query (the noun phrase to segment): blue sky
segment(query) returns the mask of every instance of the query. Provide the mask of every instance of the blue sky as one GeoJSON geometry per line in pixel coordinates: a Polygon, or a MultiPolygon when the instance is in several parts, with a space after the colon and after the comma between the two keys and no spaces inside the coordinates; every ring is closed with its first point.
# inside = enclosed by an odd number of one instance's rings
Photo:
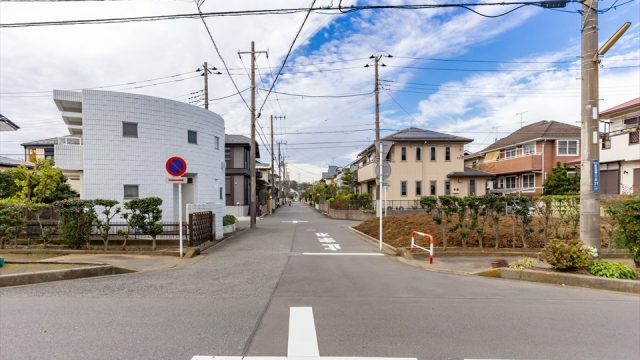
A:
{"type": "MultiPolygon", "coordinates": [[[[392,10],[359,12],[336,16],[311,14],[288,62],[289,66],[275,88],[282,92],[316,95],[338,95],[370,92],[373,87],[373,69],[364,67],[372,53],[384,50],[394,55],[381,70],[381,78],[388,81],[381,92],[382,128],[389,129],[417,126],[473,138],[470,150],[477,150],[520,126],[520,111],[524,124],[546,119],[575,124],[579,119],[579,82],[580,14],[526,7],[496,19],[484,18],[464,10],[392,10]],[[530,61],[543,63],[527,64],[413,60],[406,57],[464,60],[530,61]],[[461,69],[518,70],[511,72],[421,70],[406,67],[461,69]],[[556,72],[523,70],[557,68],[556,72]]],[[[20,142],[67,134],[50,96],[50,89],[82,88],[144,80],[195,70],[205,60],[216,67],[223,68],[201,23],[195,19],[163,22],[12,29],[0,29],[0,112],[23,127],[19,132],[0,136],[0,154],[20,158],[20,142]],[[41,93],[9,96],[5,92],[42,91],[41,93]]],[[[269,115],[287,115],[286,120],[276,121],[276,139],[287,143],[284,147],[294,179],[309,180],[319,177],[322,169],[331,164],[346,165],[373,139],[373,95],[334,99],[271,94],[259,121],[260,143],[269,136],[269,115]]],[[[253,39],[258,49],[269,50],[270,57],[258,57],[259,74],[266,85],[283,59],[305,14],[286,15],[236,18],[212,18],[207,21],[238,86],[243,89],[250,84],[245,69],[249,59],[239,60],[237,50],[246,50],[253,39]]],[[[601,108],[607,108],[640,95],[640,1],[634,0],[600,16],[600,42],[605,41],[624,21],[632,21],[632,27],[603,60],[601,74],[601,108]]],[[[95,3],[0,3],[0,22],[7,23],[21,21],[111,17],[194,12],[191,1],[136,1],[99,2],[95,3]]],[[[107,88],[187,101],[190,93],[202,89],[201,78],[186,74],[183,81],[132,89],[119,85],[107,88]]],[[[248,111],[238,96],[211,102],[210,109],[225,117],[227,133],[249,134],[248,111]]],[[[203,11],[248,8],[309,6],[310,0],[269,0],[238,2],[205,2],[203,11]]],[[[210,99],[231,94],[234,88],[227,76],[212,77],[210,99]]],[[[423,3],[419,1],[357,1],[361,3],[423,3]]],[[[501,13],[506,7],[480,8],[485,13],[501,13]]],[[[269,148],[262,146],[263,161],[269,162],[269,148]]],[[[615,0],[599,1],[600,9],[610,6],[615,0]]],[[[317,4],[328,6],[331,0],[319,0],[317,4]]],[[[265,93],[258,92],[259,106],[265,93]]],[[[570,4],[565,10],[574,10],[576,5],[570,4]]]]}

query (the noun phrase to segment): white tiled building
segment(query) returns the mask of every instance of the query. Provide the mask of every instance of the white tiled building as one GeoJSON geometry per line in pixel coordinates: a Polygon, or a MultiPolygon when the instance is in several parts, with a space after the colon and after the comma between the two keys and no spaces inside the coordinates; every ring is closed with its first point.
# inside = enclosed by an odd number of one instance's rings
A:
{"type": "Polygon", "coordinates": [[[222,218],[224,214],[225,175],[224,152],[224,120],[217,114],[195,106],[171,100],[141,95],[107,91],[87,90],[80,92],[54,90],[54,100],[71,134],[80,138],[75,142],[66,140],[57,143],[54,148],[56,166],[64,170],[80,172],[80,198],[92,199],[101,198],[117,200],[121,203],[132,198],[155,196],[162,198],[163,221],[173,222],[178,220],[178,185],[167,183],[168,174],[165,169],[165,161],[174,155],[186,159],[188,183],[182,185],[183,204],[195,204],[196,209],[212,209],[216,216],[216,236],[222,236],[222,218]]]}

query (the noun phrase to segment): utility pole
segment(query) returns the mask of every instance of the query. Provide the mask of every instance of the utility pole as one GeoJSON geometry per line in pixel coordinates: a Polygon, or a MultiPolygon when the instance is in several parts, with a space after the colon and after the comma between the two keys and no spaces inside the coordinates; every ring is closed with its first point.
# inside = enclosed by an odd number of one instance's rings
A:
{"type": "Polygon", "coordinates": [[[215,74],[211,72],[211,70],[216,71],[215,75],[218,75],[223,74],[215,67],[209,68],[207,62],[205,61],[202,67],[203,68],[199,68],[195,71],[199,72],[201,71],[203,72],[202,76],[204,77],[204,108],[208,110],[209,104],[208,80],[208,75],[211,74],[215,74]]]}
{"type": "MultiPolygon", "coordinates": [[[[379,162],[378,167],[382,166],[381,165],[380,138],[380,126],[379,103],[379,66],[385,67],[386,65],[380,62],[382,57],[387,57],[391,59],[392,55],[384,53],[386,54],[371,55],[370,58],[374,60],[374,85],[375,107],[375,126],[376,138],[374,146],[375,156],[376,161],[379,162]]],[[[380,203],[380,195],[381,193],[380,186],[376,186],[376,200],[380,203]]],[[[380,173],[378,177],[378,182],[382,181],[380,173]]],[[[369,67],[368,63],[365,67],[369,67]]]]}
{"type": "Polygon", "coordinates": [[[250,156],[250,215],[250,228],[256,228],[256,174],[256,139],[255,141],[256,133],[256,107],[255,100],[256,90],[255,81],[256,53],[266,53],[266,51],[255,51],[255,42],[251,41],[251,50],[248,52],[239,52],[239,57],[242,54],[251,54],[251,83],[250,87],[251,91],[251,102],[250,106],[251,120],[251,133],[250,156]]]}
{"type": "Polygon", "coordinates": [[[286,116],[277,116],[271,115],[271,150],[272,148],[271,155],[271,185],[272,183],[271,192],[271,198],[275,200],[275,173],[274,162],[275,158],[274,143],[274,128],[273,123],[274,119],[278,120],[282,120],[286,119],[286,116]]]}
{"type": "Polygon", "coordinates": [[[631,25],[630,21],[625,23],[598,49],[598,1],[584,2],[582,4],[581,34],[582,32],[581,71],[581,155],[580,204],[580,239],[590,246],[600,248],[601,243],[600,234],[600,208],[599,189],[600,185],[599,178],[600,173],[599,150],[599,78],[598,70],[599,56],[604,56],[607,52],[627,30],[631,25]]]}
{"type": "Polygon", "coordinates": [[[598,1],[583,1],[582,6],[582,12],[581,31],[582,35],[581,54],[581,156],[580,205],[580,239],[590,246],[600,248],[600,204],[598,191],[599,187],[599,115],[598,103],[599,97],[597,52],[598,52],[598,1]]]}
{"type": "Polygon", "coordinates": [[[208,68],[207,62],[205,60],[204,65],[204,92],[204,109],[208,109],[209,105],[209,101],[208,82],[208,75],[210,72],[208,68]]]}

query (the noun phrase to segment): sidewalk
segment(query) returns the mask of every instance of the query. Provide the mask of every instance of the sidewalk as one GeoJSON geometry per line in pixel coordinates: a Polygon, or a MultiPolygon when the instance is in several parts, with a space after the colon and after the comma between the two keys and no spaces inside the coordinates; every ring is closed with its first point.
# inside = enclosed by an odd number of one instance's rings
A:
{"type": "Polygon", "coordinates": [[[176,267],[185,264],[190,263],[191,259],[182,259],[176,256],[159,256],[137,255],[115,254],[72,254],[39,260],[39,262],[77,263],[100,264],[105,264],[124,269],[135,271],[149,271],[162,270],[176,267]]]}

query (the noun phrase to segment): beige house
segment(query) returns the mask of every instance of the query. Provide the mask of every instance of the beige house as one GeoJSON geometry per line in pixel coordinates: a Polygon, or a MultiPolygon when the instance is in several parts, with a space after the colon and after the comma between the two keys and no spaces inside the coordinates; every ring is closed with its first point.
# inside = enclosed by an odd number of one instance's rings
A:
{"type": "MultiPolygon", "coordinates": [[[[456,195],[454,196],[482,195],[486,194],[486,183],[491,174],[464,167],[464,145],[473,141],[472,139],[411,127],[385,137],[381,140],[390,142],[391,146],[385,156],[391,169],[386,188],[386,199],[393,202],[390,206],[412,206],[421,196],[456,195]]],[[[378,199],[376,188],[376,165],[374,144],[370,146],[358,155],[358,159],[353,167],[356,171],[357,183],[357,192],[372,194],[372,199],[378,199]]]]}

